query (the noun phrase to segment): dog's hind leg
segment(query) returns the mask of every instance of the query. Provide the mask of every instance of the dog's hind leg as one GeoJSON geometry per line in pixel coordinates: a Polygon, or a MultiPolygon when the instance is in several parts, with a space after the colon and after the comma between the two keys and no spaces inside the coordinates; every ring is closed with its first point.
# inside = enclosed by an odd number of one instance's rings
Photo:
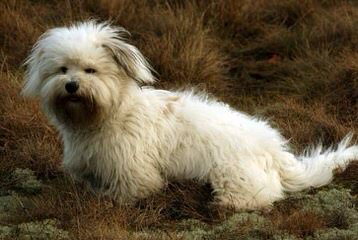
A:
{"type": "Polygon", "coordinates": [[[270,206],[275,201],[283,198],[283,189],[278,172],[274,169],[270,168],[265,169],[253,162],[246,161],[244,164],[227,164],[223,167],[217,167],[210,173],[210,181],[212,185],[215,196],[214,197],[215,201],[214,203],[224,207],[233,208],[237,210],[246,209],[252,210],[270,206]]]}

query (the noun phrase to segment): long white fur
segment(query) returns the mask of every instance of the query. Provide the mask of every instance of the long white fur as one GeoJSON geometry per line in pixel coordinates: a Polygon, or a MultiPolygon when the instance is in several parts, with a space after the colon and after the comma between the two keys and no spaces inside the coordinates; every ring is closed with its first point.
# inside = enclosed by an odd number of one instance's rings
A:
{"type": "MultiPolygon", "coordinates": [[[[319,146],[301,156],[294,156],[289,150],[286,140],[264,120],[256,118],[235,110],[226,104],[209,98],[204,94],[195,94],[189,91],[175,92],[145,88],[139,88],[139,84],[154,82],[150,66],[138,49],[126,42],[124,36],[126,32],[123,28],[111,26],[107,23],[98,23],[90,21],[66,27],[51,29],[39,39],[26,63],[28,67],[23,95],[39,97],[45,113],[61,134],[64,145],[64,157],[63,164],[68,171],[79,179],[87,181],[102,194],[110,195],[120,203],[132,203],[161,189],[169,179],[194,179],[212,184],[216,202],[221,205],[238,209],[255,209],[267,206],[284,197],[284,191],[297,191],[310,187],[318,187],[329,183],[333,176],[332,171],[337,168],[345,168],[349,162],[358,159],[358,145],[349,146],[352,136],[348,135],[336,148],[323,151],[319,146]],[[96,119],[89,123],[77,122],[70,124],[56,114],[60,109],[54,103],[56,99],[67,95],[64,85],[72,79],[77,79],[80,84],[79,94],[90,98],[100,110],[96,119]],[[89,66],[98,70],[93,74],[86,74],[82,69],[89,66]],[[69,68],[66,74],[60,73],[59,68],[64,65],[69,68]]],[[[75,102],[73,107],[66,106],[74,114],[88,114],[75,102]]]]}

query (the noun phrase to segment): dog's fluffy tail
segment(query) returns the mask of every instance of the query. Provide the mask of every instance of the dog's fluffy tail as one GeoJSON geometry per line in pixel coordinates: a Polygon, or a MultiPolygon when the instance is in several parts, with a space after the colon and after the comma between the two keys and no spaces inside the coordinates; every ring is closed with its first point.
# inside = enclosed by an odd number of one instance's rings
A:
{"type": "Polygon", "coordinates": [[[353,134],[350,133],[340,142],[336,148],[331,147],[325,150],[324,151],[321,144],[316,147],[307,149],[303,155],[296,157],[296,161],[282,167],[282,183],[286,191],[292,191],[290,192],[299,191],[311,187],[319,187],[327,184],[331,182],[333,178],[334,170],[338,170],[343,171],[351,161],[358,161],[358,145],[350,145],[353,134]]]}

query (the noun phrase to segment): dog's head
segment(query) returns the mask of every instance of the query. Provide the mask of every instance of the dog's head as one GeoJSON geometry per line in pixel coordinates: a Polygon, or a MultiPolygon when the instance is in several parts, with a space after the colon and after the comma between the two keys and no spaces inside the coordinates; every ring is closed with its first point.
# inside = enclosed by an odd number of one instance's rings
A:
{"type": "Polygon", "coordinates": [[[25,85],[22,91],[24,96],[39,97],[45,112],[55,124],[68,124],[81,126],[87,124],[93,123],[109,114],[113,108],[117,108],[126,92],[128,86],[134,83],[146,84],[154,82],[154,78],[151,72],[151,67],[137,48],[125,41],[125,37],[128,33],[124,28],[111,26],[107,23],[98,23],[91,21],[65,27],[51,29],[44,33],[33,47],[32,52],[26,61],[27,68],[25,85]]]}

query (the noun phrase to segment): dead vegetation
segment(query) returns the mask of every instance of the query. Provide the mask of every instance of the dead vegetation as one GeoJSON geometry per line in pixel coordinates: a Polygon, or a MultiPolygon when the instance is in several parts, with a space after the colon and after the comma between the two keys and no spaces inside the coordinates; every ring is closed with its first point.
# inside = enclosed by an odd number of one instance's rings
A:
{"type": "MultiPolygon", "coordinates": [[[[0,224],[13,224],[55,218],[60,221],[61,227],[69,232],[75,239],[159,239],[153,235],[136,235],[131,234],[146,229],[167,232],[164,237],[175,239],[193,235],[172,235],[181,220],[195,218],[214,226],[227,216],[223,211],[210,206],[210,186],[200,186],[193,182],[170,184],[164,192],[150,198],[129,209],[117,208],[109,199],[98,199],[66,177],[61,168],[61,144],[56,133],[48,124],[35,101],[26,101],[19,96],[24,70],[21,65],[37,38],[48,28],[91,18],[106,20],[125,27],[132,33],[131,41],[145,54],[157,72],[157,87],[166,89],[191,86],[203,90],[241,110],[268,118],[291,140],[292,148],[300,152],[310,143],[321,141],[327,145],[338,141],[349,131],[358,132],[358,4],[354,1],[339,1],[331,0],[309,1],[288,0],[258,1],[240,0],[215,1],[147,0],[140,1],[122,0],[78,0],[72,1],[18,0],[10,1],[0,0],[0,93],[0,166],[1,186],[6,185],[6,176],[16,168],[31,168],[44,183],[42,194],[30,197],[36,207],[25,211],[0,224]]],[[[329,235],[317,231],[328,229],[335,234],[343,229],[339,234],[350,234],[346,222],[347,216],[337,214],[331,217],[312,211],[301,211],[296,205],[296,201],[287,200],[276,206],[270,214],[265,215],[271,229],[254,236],[258,238],[275,239],[276,231],[287,233],[291,238],[318,237],[329,239],[329,235]]],[[[353,164],[345,173],[339,176],[337,182],[352,190],[351,194],[356,197],[358,192],[358,164],[353,164]]],[[[222,238],[230,238],[251,228],[252,224],[244,221],[234,227],[240,230],[234,232],[217,230],[200,236],[207,239],[216,235],[222,238]]]]}

